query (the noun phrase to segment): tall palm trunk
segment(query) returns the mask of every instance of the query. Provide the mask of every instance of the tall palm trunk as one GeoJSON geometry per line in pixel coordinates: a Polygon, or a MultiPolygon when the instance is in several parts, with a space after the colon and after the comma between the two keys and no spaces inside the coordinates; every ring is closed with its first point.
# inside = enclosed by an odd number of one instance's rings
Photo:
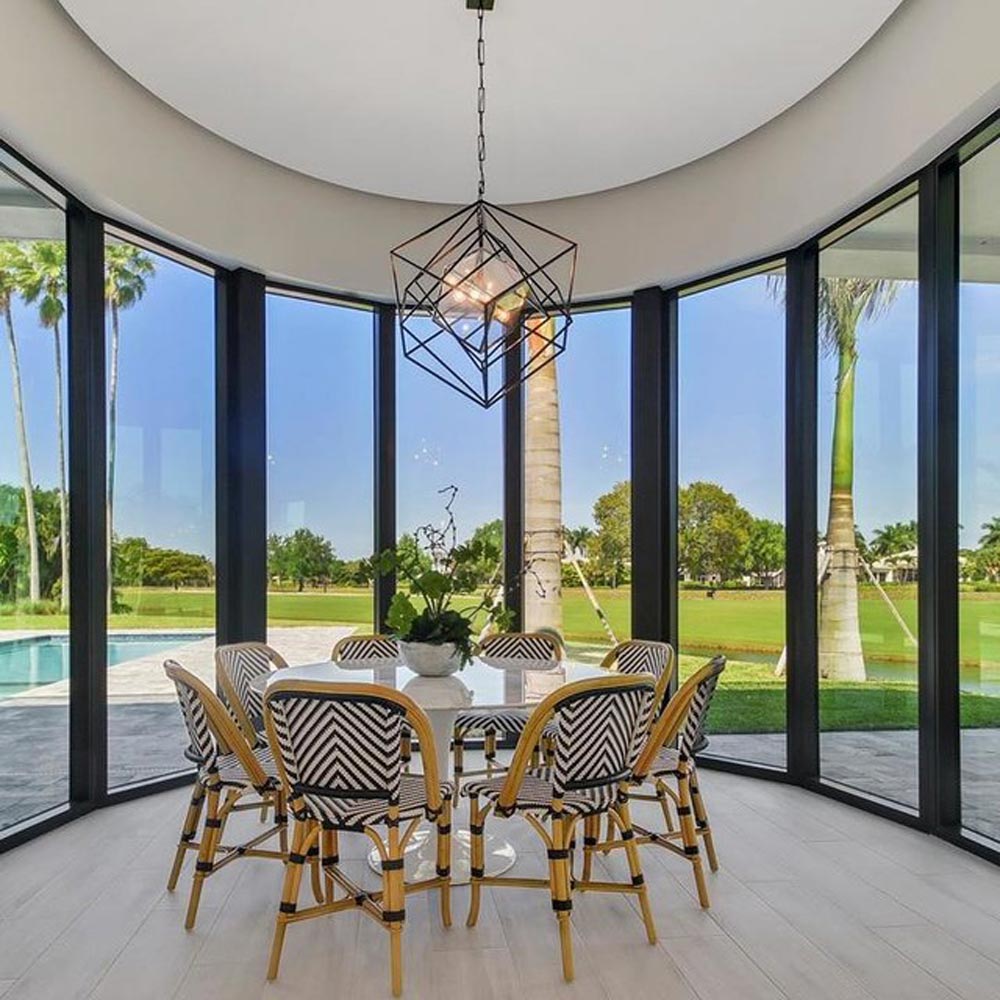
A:
{"type": "Polygon", "coordinates": [[[4,309],[6,330],[9,350],[19,453],[19,461],[25,504],[26,531],[29,554],[29,600],[34,603],[40,601],[40,574],[37,527],[32,477],[17,344],[11,309],[8,304],[4,309]]]}
{"type": "Polygon", "coordinates": [[[56,423],[58,443],[58,460],[60,519],[60,535],[61,573],[60,604],[63,611],[67,610],[69,605],[69,553],[67,481],[65,447],[62,359],[60,326],[57,322],[53,327],[53,335],[56,390],[56,423]]]}
{"type": "MultiPolygon", "coordinates": [[[[557,371],[555,361],[551,361],[526,381],[524,484],[525,557],[527,573],[524,585],[524,627],[529,630],[551,628],[561,632],[562,624],[561,580],[561,558],[563,549],[561,495],[561,451],[557,371]]],[[[542,326],[535,326],[539,333],[529,333],[528,352],[533,358],[539,350],[550,351],[540,336],[542,326]]]]}
{"type": "Polygon", "coordinates": [[[113,610],[113,596],[114,588],[112,551],[113,547],[113,520],[116,456],[117,422],[117,404],[119,377],[119,310],[116,302],[112,299],[110,303],[111,327],[108,428],[108,469],[106,511],[107,555],[107,602],[109,615],[113,610]]]}
{"type": "Polygon", "coordinates": [[[819,668],[821,676],[843,680],[865,680],[866,674],[861,642],[858,600],[858,555],[855,528],[853,489],[854,457],[854,417],[856,358],[853,330],[850,336],[844,337],[838,351],[838,366],[831,465],[831,487],[827,528],[828,569],[820,589],[819,638],[819,668]]]}

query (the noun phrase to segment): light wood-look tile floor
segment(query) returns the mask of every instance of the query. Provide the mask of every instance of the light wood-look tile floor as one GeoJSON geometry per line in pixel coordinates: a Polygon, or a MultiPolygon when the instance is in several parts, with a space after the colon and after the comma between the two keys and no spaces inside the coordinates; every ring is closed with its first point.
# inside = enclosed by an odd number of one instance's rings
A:
{"type": "MultiPolygon", "coordinates": [[[[798,789],[705,771],[701,776],[715,828],[722,870],[709,880],[714,906],[706,913],[697,907],[684,861],[648,847],[642,854],[661,940],[649,947],[632,901],[615,895],[577,896],[573,912],[578,979],[570,986],[561,981],[557,929],[546,894],[529,890],[489,890],[477,929],[464,928],[467,889],[454,890],[454,928],[442,930],[434,897],[410,896],[406,926],[404,996],[411,998],[656,998],[662,1000],[989,1000],[1000,996],[1000,869],[936,840],[798,789]]],[[[208,881],[196,930],[187,934],[181,927],[191,860],[174,897],[163,888],[188,793],[179,790],[102,811],[0,857],[0,996],[5,1000],[169,1000],[257,1000],[388,997],[387,938],[372,922],[352,912],[290,926],[279,980],[267,985],[264,975],[281,877],[280,865],[262,860],[239,861],[208,881]]],[[[494,823],[518,848],[518,873],[542,874],[545,862],[536,837],[522,822],[494,823]]],[[[366,877],[362,837],[342,837],[342,852],[358,875],[366,877]]],[[[617,878],[625,874],[622,860],[606,862],[617,878]]]]}

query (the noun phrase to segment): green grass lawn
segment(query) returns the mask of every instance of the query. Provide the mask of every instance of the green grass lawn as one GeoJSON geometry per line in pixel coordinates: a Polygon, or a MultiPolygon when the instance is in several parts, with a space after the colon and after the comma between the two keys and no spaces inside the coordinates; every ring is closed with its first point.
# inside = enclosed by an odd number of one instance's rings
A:
{"type": "MultiPolygon", "coordinates": [[[[711,708],[710,731],[720,734],[782,732],[785,727],[785,684],[768,665],[729,660],[711,708]]],[[[820,685],[820,717],[822,730],[913,729],[917,727],[917,685],[912,683],[887,681],[839,682],[823,680],[820,685]]],[[[965,728],[1000,727],[1000,697],[961,692],[961,723],[965,728]]],[[[686,677],[705,662],[701,656],[681,656],[680,677],[686,677]]]]}
{"type": "MultiPolygon", "coordinates": [[[[761,591],[717,591],[713,599],[703,591],[681,591],[682,675],[704,661],[705,656],[722,651],[731,659],[713,707],[711,729],[715,732],[771,732],[784,730],[785,696],[784,681],[775,677],[771,664],[746,662],[739,654],[770,654],[776,660],[784,641],[784,593],[761,591]]],[[[913,728],[917,718],[917,688],[912,682],[879,679],[861,683],[821,682],[821,721],[824,729],[913,728]]],[[[110,616],[109,627],[178,630],[214,628],[215,600],[212,591],[159,588],[124,588],[119,596],[132,612],[110,616]]],[[[372,599],[370,589],[345,588],[326,592],[276,592],[268,595],[269,622],[273,625],[349,625],[366,631],[372,628],[372,599]]],[[[963,659],[979,665],[982,678],[1000,681],[1000,594],[962,593],[960,622],[963,659]]],[[[871,662],[914,663],[916,652],[873,587],[861,587],[861,617],[864,649],[871,662]]],[[[564,593],[564,629],[568,642],[578,646],[606,646],[607,637],[581,590],[567,589],[564,593]]],[[[965,692],[961,701],[963,726],[1000,726],[1000,698],[965,692]]],[[[629,635],[630,589],[598,589],[598,600],[619,637],[629,635]]],[[[66,629],[66,615],[0,615],[0,629],[66,629]]],[[[916,632],[916,588],[894,587],[893,601],[912,630],[916,632]]]]}

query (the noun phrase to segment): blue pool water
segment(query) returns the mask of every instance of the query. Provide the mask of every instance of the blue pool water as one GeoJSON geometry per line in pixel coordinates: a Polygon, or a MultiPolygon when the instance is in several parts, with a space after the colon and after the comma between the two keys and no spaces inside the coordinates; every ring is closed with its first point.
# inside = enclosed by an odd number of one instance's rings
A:
{"type": "MultiPolygon", "coordinates": [[[[67,636],[42,636],[37,637],[0,642],[0,698],[65,679],[69,674],[69,642],[67,636]]],[[[117,635],[108,637],[108,665],[112,666],[146,656],[158,655],[204,637],[198,633],[169,633],[171,634],[117,635]]]]}

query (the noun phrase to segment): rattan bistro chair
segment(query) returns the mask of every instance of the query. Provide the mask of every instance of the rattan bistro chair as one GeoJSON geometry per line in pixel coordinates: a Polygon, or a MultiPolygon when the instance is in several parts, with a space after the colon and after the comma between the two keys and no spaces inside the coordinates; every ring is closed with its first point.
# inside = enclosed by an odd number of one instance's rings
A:
{"type": "Polygon", "coordinates": [[[242,642],[219,646],[215,651],[216,681],[225,702],[230,709],[247,738],[257,745],[265,744],[263,712],[263,692],[254,689],[252,685],[254,681],[288,665],[284,658],[270,646],[261,642],[242,642]]]}
{"type": "MultiPolygon", "coordinates": [[[[459,711],[453,733],[453,744],[456,791],[459,791],[463,777],[482,776],[492,777],[495,773],[506,771],[506,766],[497,761],[497,737],[518,737],[523,733],[531,714],[529,709],[515,708],[506,709],[482,708],[459,711]],[[464,767],[465,740],[470,737],[483,737],[485,769],[466,771],[464,767]]],[[[554,666],[563,660],[564,652],[562,642],[554,632],[498,633],[484,637],[479,644],[479,653],[485,657],[508,660],[551,661],[554,666]]]]}
{"type": "Polygon", "coordinates": [[[331,652],[331,660],[338,663],[344,661],[372,661],[376,665],[399,666],[402,662],[398,642],[394,636],[382,634],[352,634],[338,639],[331,652]]]}
{"type": "Polygon", "coordinates": [[[186,852],[198,852],[185,921],[186,930],[194,926],[204,883],[212,874],[239,857],[264,857],[284,861],[287,854],[287,821],[284,796],[279,784],[274,761],[267,746],[253,748],[222,702],[205,684],[174,660],[164,662],[165,673],[174,682],[190,745],[185,755],[197,765],[197,776],[166,888],[171,892],[176,888],[186,852]],[[222,840],[227,820],[235,812],[259,808],[260,803],[239,801],[249,792],[256,792],[265,804],[274,804],[275,824],[239,846],[223,846],[222,840]],[[279,839],[279,851],[263,849],[258,846],[276,834],[279,839]],[[195,839],[204,806],[205,814],[200,841],[195,839]]]}
{"type": "MultiPolygon", "coordinates": [[[[339,639],[331,651],[331,660],[336,663],[347,661],[370,663],[374,667],[384,666],[393,667],[403,665],[398,642],[394,636],[382,634],[352,634],[339,639]]],[[[404,723],[401,740],[402,759],[405,769],[409,771],[412,755],[412,731],[404,723]]]]}
{"type": "Polygon", "coordinates": [[[572,981],[574,973],[570,919],[573,891],[618,892],[637,895],[649,942],[656,943],[656,932],[644,882],[628,804],[629,783],[655,708],[655,681],[649,674],[611,676],[571,683],[550,694],[539,704],[522,734],[506,777],[470,781],[462,792],[470,798],[471,870],[471,899],[467,925],[474,926],[478,918],[482,886],[548,888],[559,927],[564,979],[572,981]],[[485,876],[484,824],[491,812],[500,817],[523,816],[543,839],[549,859],[549,879],[485,876]],[[628,857],[630,882],[575,880],[572,861],[577,824],[597,825],[604,814],[612,817],[628,857]],[[545,724],[557,717],[560,734],[552,767],[542,772],[531,769],[531,760],[545,724]]]}
{"type": "MultiPolygon", "coordinates": [[[[600,664],[601,668],[621,674],[647,673],[652,675],[656,681],[655,714],[657,718],[669,696],[670,687],[676,675],[677,663],[673,648],[670,644],[657,641],[632,639],[618,644],[607,653],[600,664]]],[[[543,746],[547,766],[551,766],[558,732],[558,722],[554,718],[545,728],[543,735],[543,746]]]]}
{"type": "MultiPolygon", "coordinates": [[[[710,902],[699,845],[702,840],[711,871],[718,871],[718,862],[711,828],[703,796],[699,787],[694,751],[701,739],[710,704],[720,677],[726,665],[726,657],[718,656],[702,667],[681,686],[650,731],[649,739],[635,767],[634,780],[637,785],[653,785],[654,795],[632,790],[630,798],[659,803],[667,828],[659,833],[636,825],[637,843],[660,846],[684,858],[692,865],[700,905],[708,909],[710,902]],[[677,811],[679,830],[674,831],[670,812],[672,806],[677,811]]],[[[617,845],[604,843],[590,848],[606,850],[617,845]]],[[[585,846],[585,868],[589,861],[589,847],[585,846]]]]}
{"type": "Polygon", "coordinates": [[[277,976],[287,924],[358,907],[389,931],[392,992],[398,997],[402,987],[402,937],[406,893],[439,888],[442,922],[450,926],[450,835],[452,787],[439,781],[433,733],[427,716],[407,695],[375,684],[315,682],[279,679],[271,684],[265,696],[265,724],[295,824],[267,974],[269,980],[277,976]],[[366,891],[340,868],[337,839],[340,831],[363,833],[375,843],[382,860],[382,890],[366,891]],[[416,882],[404,883],[404,850],[417,827],[424,818],[437,822],[436,877],[416,882]],[[322,857],[325,897],[318,905],[299,910],[297,903],[303,868],[310,851],[318,846],[322,857]],[[404,723],[412,728],[423,749],[423,775],[403,773],[399,742],[404,723]],[[387,828],[384,840],[378,828],[387,828]],[[345,894],[336,899],[338,886],[345,894]]]}

